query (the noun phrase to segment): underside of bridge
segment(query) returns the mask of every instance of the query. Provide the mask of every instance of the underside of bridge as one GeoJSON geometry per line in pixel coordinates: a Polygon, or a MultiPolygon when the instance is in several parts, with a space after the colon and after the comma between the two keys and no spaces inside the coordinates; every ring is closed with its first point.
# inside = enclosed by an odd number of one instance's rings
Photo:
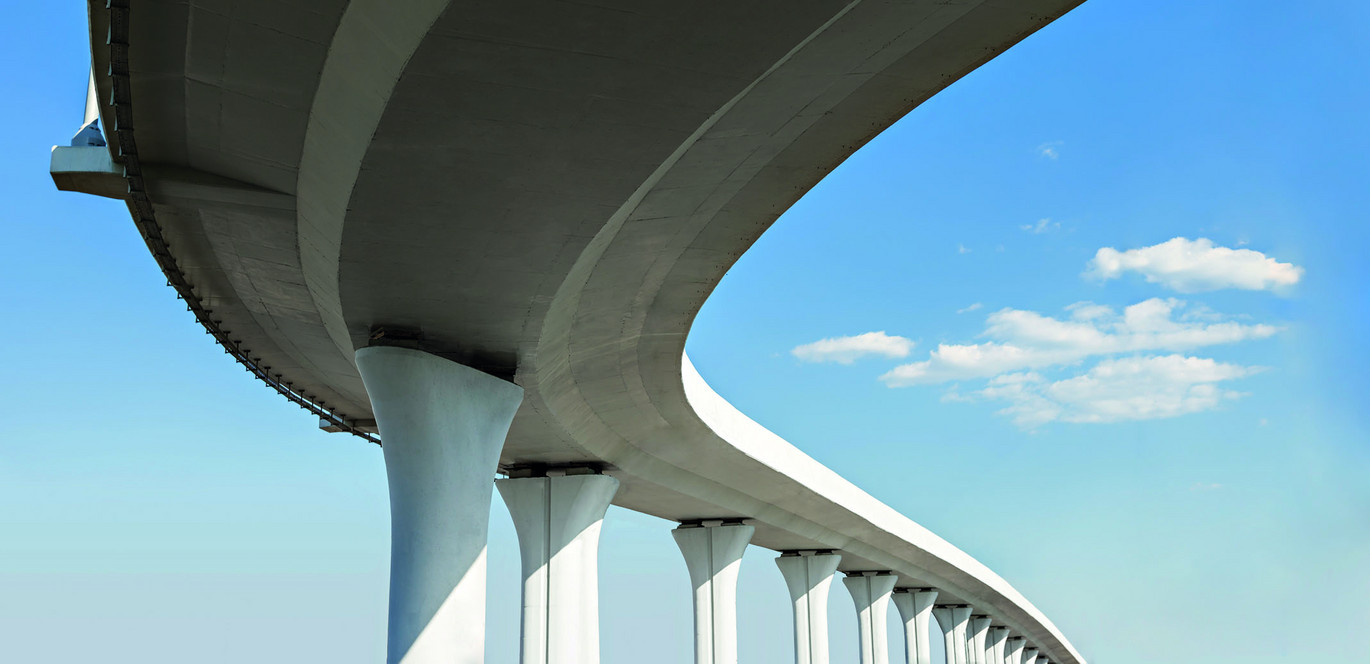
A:
{"type": "Polygon", "coordinates": [[[328,427],[375,439],[375,415],[353,355],[361,347],[389,345],[418,349],[512,381],[525,391],[498,462],[506,472],[536,466],[598,468],[622,482],[613,503],[668,519],[737,518],[755,526],[754,544],[778,550],[812,549],[840,551],[843,570],[893,569],[904,587],[936,586],[946,602],[971,603],[1064,664],[1082,661],[1053,625],[1005,582],[973,559],[870,497],[727,406],[682,359],[691,321],[726,271],[786,209],[854,151],[929,97],[1078,4],[1079,0],[737,1],[319,0],[101,0],[90,4],[94,84],[111,160],[105,173],[63,174],[69,187],[123,198],[169,280],[216,339],[268,385],[320,415],[328,427]]]}

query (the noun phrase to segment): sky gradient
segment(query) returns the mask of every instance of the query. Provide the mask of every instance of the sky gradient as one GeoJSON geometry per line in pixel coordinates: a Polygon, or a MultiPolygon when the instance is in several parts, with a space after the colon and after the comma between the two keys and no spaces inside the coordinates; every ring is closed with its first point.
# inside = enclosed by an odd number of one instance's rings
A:
{"type": "MultiPolygon", "coordinates": [[[[869,492],[988,565],[1038,605],[1092,664],[1361,661],[1370,617],[1370,353],[1366,349],[1370,185],[1370,73],[1370,6],[1352,1],[1303,3],[1092,0],[930,100],[857,153],[790,210],[730,272],[698,317],[687,348],[701,374],[738,408],[869,492]],[[1007,345],[1012,359],[949,360],[1007,345]]],[[[173,296],[119,202],[55,191],[46,172],[49,146],[65,143],[80,125],[89,55],[82,3],[16,5],[4,27],[6,115],[1,273],[0,404],[9,429],[0,453],[0,599],[0,662],[376,662],[384,656],[389,516],[381,451],[350,436],[317,432],[312,418],[251,378],[215,345],[173,296]]],[[[613,508],[605,524],[600,565],[604,664],[692,661],[689,581],[666,522],[613,508]]],[[[752,548],[740,573],[741,661],[747,664],[792,662],[789,603],[770,552],[752,548]]],[[[497,498],[492,508],[487,662],[517,661],[518,565],[512,524],[497,498]]],[[[855,620],[845,589],[832,588],[833,663],[855,663],[855,620]]]]}

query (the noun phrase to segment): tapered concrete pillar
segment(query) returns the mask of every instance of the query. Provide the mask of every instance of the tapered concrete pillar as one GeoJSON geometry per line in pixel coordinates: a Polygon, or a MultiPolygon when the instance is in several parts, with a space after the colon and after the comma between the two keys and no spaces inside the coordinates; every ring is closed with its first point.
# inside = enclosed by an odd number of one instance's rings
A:
{"type": "Polygon", "coordinates": [[[1003,664],[1022,664],[1024,651],[1026,647],[1026,639],[1022,637],[1012,637],[1007,640],[1005,648],[1005,654],[1003,660],[1003,664]]]}
{"type": "Polygon", "coordinates": [[[933,606],[938,593],[932,589],[899,589],[893,593],[892,600],[899,611],[904,624],[906,653],[906,663],[911,664],[932,664],[930,645],[930,624],[933,606]]]}
{"type": "Polygon", "coordinates": [[[597,569],[599,541],[603,519],[620,482],[615,478],[598,474],[561,474],[567,471],[550,471],[548,476],[516,477],[495,482],[513,519],[519,542],[522,566],[522,613],[520,651],[522,664],[598,664],[600,647],[597,569]]]}
{"type": "Polygon", "coordinates": [[[1027,648],[1023,651],[1021,664],[1037,664],[1039,651],[1035,648],[1027,648]]]}
{"type": "Polygon", "coordinates": [[[380,430],[389,486],[391,514],[391,560],[387,662],[413,664],[483,664],[484,658],[486,547],[492,481],[508,429],[524,392],[515,384],[421,351],[392,347],[371,347],[358,350],[355,358],[380,430]]]}
{"type": "Polygon", "coordinates": [[[720,520],[706,520],[698,524],[685,524],[671,532],[685,559],[693,588],[696,664],[737,664],[736,586],[742,556],[755,530],[754,526],[737,523],[728,524],[720,520]]]}
{"type": "Polygon", "coordinates": [[[898,577],[888,572],[854,572],[848,574],[843,580],[855,604],[858,624],[858,641],[861,664],[889,664],[887,624],[887,611],[890,598],[898,577]]]}
{"type": "Polygon", "coordinates": [[[775,560],[785,580],[792,599],[795,623],[795,652],[796,664],[829,664],[827,602],[832,579],[840,561],[840,555],[809,551],[785,552],[775,560]]]}
{"type": "Polygon", "coordinates": [[[986,661],[990,664],[1002,664],[1005,658],[1006,646],[1010,630],[1006,627],[991,627],[988,634],[986,656],[986,661]]]}
{"type": "Polygon", "coordinates": [[[943,634],[946,654],[947,664],[970,664],[967,660],[967,624],[972,613],[971,607],[964,605],[944,605],[934,607],[933,613],[943,634]]]}
{"type": "Polygon", "coordinates": [[[968,624],[968,632],[967,647],[969,664],[986,664],[986,653],[988,632],[992,622],[989,617],[973,615],[968,624]]]}

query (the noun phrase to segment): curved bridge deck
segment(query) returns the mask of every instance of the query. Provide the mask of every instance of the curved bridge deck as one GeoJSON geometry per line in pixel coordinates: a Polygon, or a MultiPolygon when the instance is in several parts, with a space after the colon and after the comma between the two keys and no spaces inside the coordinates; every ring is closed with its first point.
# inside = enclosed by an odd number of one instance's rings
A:
{"type": "Polygon", "coordinates": [[[893,570],[903,587],[936,586],[942,603],[969,603],[1062,664],[1084,661],[1046,617],[987,567],[860,490],[733,409],[681,358],[692,319],[728,268],[788,207],[860,146],[932,95],[1078,4],[1079,0],[631,2],[317,0],[312,2],[126,0],[90,3],[95,90],[108,144],[108,166],[53,167],[60,186],[124,198],[167,275],[210,331],[263,381],[317,413],[334,429],[375,436],[374,415],[354,359],[355,350],[379,343],[414,347],[513,381],[526,391],[499,459],[501,467],[594,465],[620,480],[614,504],[669,519],[738,518],[757,527],[753,543],[777,550],[830,549],[842,553],[842,570],[893,570]]]}

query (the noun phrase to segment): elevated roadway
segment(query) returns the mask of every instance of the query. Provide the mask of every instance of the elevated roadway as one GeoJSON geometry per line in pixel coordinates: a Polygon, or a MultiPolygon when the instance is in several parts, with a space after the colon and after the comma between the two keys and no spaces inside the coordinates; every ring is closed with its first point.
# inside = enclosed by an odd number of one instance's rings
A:
{"type": "Polygon", "coordinates": [[[641,2],[299,0],[104,0],[90,3],[94,104],[107,144],[56,149],[52,172],[59,187],[123,199],[172,286],[225,349],[271,387],[320,417],[322,426],[379,442],[375,413],[355,357],[358,349],[381,345],[416,349],[515,383],[525,391],[497,460],[503,473],[585,467],[618,479],[617,505],[674,521],[742,520],[756,529],[750,543],[779,551],[834,551],[843,571],[890,570],[903,588],[937,587],[939,604],[968,604],[1060,664],[1084,662],[1062,633],[1012,586],[973,558],[876,500],[731,407],[705,384],[683,355],[692,319],[729,267],[785,210],[855,150],[929,97],[1078,4],[1079,0],[641,2]]]}

